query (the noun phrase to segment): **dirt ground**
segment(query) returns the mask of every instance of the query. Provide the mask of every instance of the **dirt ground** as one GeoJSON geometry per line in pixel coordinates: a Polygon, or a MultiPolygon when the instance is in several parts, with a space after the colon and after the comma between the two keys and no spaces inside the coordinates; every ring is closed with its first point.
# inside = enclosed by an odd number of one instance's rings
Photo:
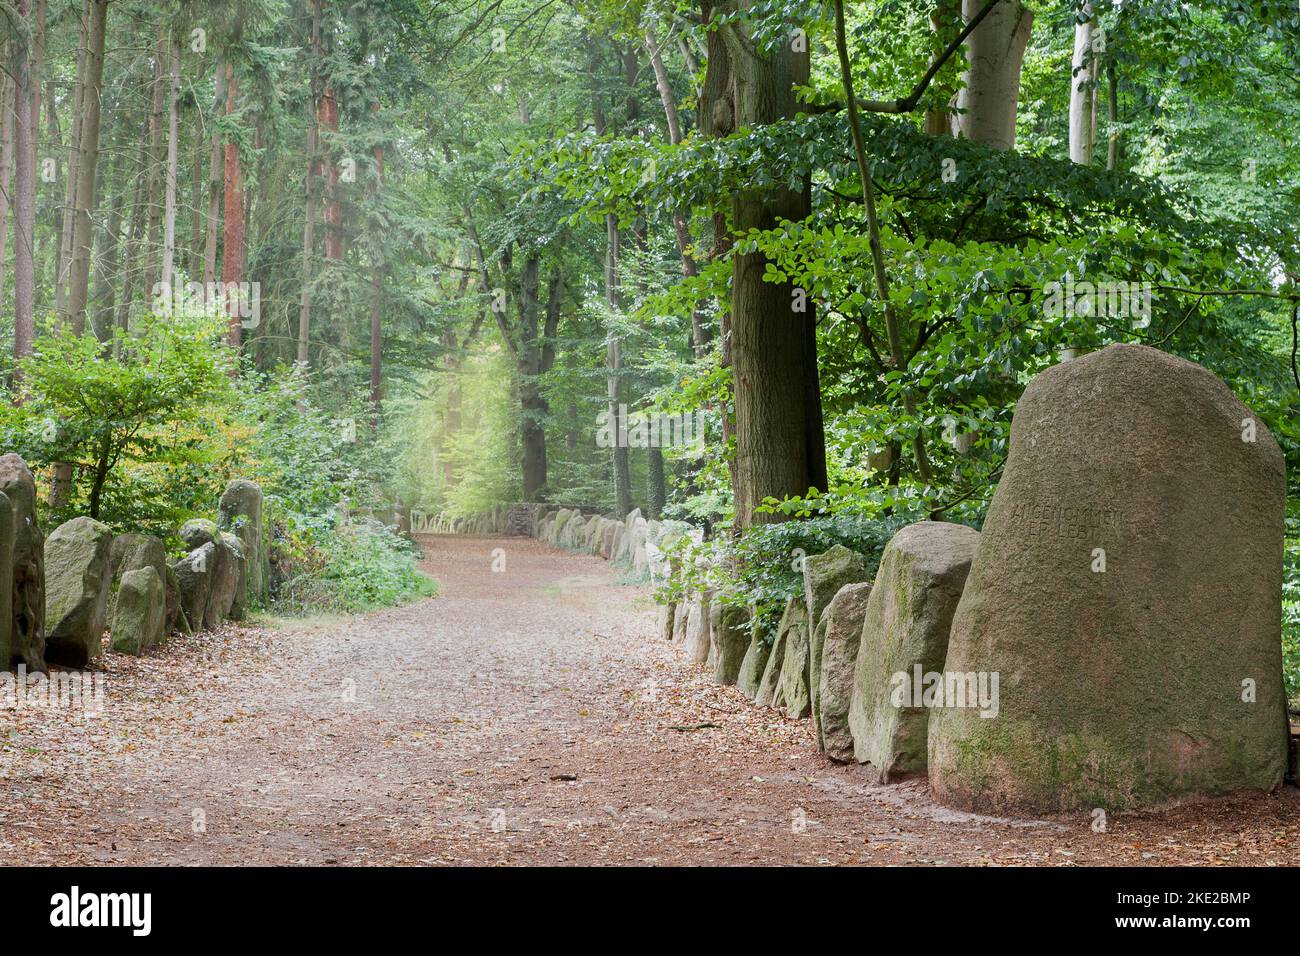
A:
{"type": "Polygon", "coordinates": [[[654,634],[655,613],[645,589],[619,583],[619,572],[597,558],[557,552],[531,539],[425,537],[425,569],[441,582],[441,596],[405,608],[281,628],[232,628],[172,642],[138,659],[108,654],[101,666],[107,689],[101,714],[51,706],[0,710],[0,862],[11,864],[709,864],[1300,865],[1300,790],[1109,817],[1106,832],[1094,832],[1090,814],[1036,821],[985,818],[947,810],[929,800],[923,782],[872,786],[861,769],[826,762],[811,743],[810,726],[756,708],[732,688],[717,687],[654,634]],[[505,570],[492,571],[496,548],[504,549],[505,570]]]}

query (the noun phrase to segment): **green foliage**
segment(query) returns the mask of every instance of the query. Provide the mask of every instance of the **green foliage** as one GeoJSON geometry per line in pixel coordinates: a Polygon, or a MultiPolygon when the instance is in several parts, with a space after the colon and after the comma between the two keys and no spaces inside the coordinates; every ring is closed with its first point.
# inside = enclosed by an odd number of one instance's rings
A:
{"type": "Polygon", "coordinates": [[[436,594],[436,583],[416,569],[419,555],[415,546],[373,518],[342,522],[327,516],[307,516],[288,515],[277,525],[273,549],[276,572],[276,609],[291,613],[330,611],[357,612],[400,604],[436,594]]]}

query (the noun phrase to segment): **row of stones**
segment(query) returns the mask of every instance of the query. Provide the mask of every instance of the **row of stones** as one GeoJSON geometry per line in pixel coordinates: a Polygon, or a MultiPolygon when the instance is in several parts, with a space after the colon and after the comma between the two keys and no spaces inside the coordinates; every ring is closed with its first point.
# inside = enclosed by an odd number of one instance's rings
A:
{"type": "Polygon", "coordinates": [[[874,581],[868,584],[861,559],[843,547],[804,560],[805,595],[789,603],[772,641],[748,625],[746,612],[707,592],[663,613],[664,630],[721,681],[793,717],[812,717],[819,745],[835,760],[867,763],[882,782],[925,772],[935,798],[948,805],[987,812],[1054,812],[1129,808],[1245,791],[1266,792],[1280,786],[1287,770],[1289,737],[1280,634],[1286,483],[1284,457],[1270,433],[1224,383],[1198,365],[1144,346],[1118,345],[1047,369],[1028,386],[1014,413],[1007,461],[981,531],[933,520],[904,528],[887,545],[874,581]]]}
{"type": "Polygon", "coordinates": [[[29,467],[17,454],[0,455],[0,581],[13,581],[12,589],[0,587],[0,666],[44,671],[51,665],[83,669],[101,654],[104,631],[107,625],[113,651],[137,655],[172,635],[213,627],[226,619],[242,619],[249,599],[266,600],[267,554],[262,534],[262,492],[255,483],[242,480],[231,481],[220,499],[217,521],[198,519],[187,522],[178,532],[190,553],[170,563],[162,539],[132,532],[115,536],[107,525],[82,515],[60,525],[46,538],[37,520],[35,483],[29,467]]]}

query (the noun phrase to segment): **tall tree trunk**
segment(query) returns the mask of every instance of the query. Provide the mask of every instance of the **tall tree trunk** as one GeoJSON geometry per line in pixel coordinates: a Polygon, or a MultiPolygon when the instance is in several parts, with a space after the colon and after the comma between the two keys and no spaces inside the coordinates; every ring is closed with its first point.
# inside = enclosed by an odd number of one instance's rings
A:
{"type": "Polygon", "coordinates": [[[87,68],[84,95],[84,112],[78,155],[77,209],[73,235],[72,260],[67,306],[68,319],[74,333],[80,335],[85,329],[93,235],[93,213],[96,203],[96,175],[98,159],[102,93],[102,80],[108,0],[92,0],[86,64],[87,68]]]}
{"type": "MultiPolygon", "coordinates": [[[[216,264],[219,227],[223,202],[223,145],[216,123],[212,122],[209,166],[208,208],[207,212],[203,275],[205,289],[211,289],[216,280],[216,264]]],[[[226,86],[227,66],[219,62],[215,65],[215,87],[214,106],[212,114],[214,118],[226,110],[226,86]]]]}
{"type": "Polygon", "coordinates": [[[1091,166],[1096,140],[1097,102],[1096,98],[1098,71],[1100,56],[1092,50],[1095,25],[1092,3],[1086,3],[1081,12],[1083,22],[1076,23],[1071,67],[1069,109],[1069,158],[1076,164],[1091,166]]]}
{"type": "MultiPolygon", "coordinates": [[[[935,36],[938,48],[942,50],[959,34],[963,26],[960,0],[937,0],[930,16],[931,29],[935,36]]],[[[925,132],[930,135],[953,135],[959,119],[949,108],[932,108],[925,111],[925,132]]],[[[946,104],[952,105],[955,101],[958,90],[954,87],[935,87],[946,104]]]]}
{"type": "MultiPolygon", "coordinates": [[[[790,284],[764,281],[769,261],[761,252],[733,253],[731,329],[733,380],[736,423],[736,485],[734,489],[736,524],[740,528],[781,518],[756,512],[763,499],[805,495],[811,487],[826,489],[825,445],[816,354],[815,304],[806,291],[790,284]]],[[[734,82],[735,127],[756,128],[792,117],[797,111],[794,86],[808,83],[809,54],[792,50],[789,44],[769,53],[762,53],[736,22],[722,26],[734,82]]],[[[810,187],[807,180],[798,191],[780,188],[740,193],[732,196],[732,225],[737,233],[776,228],[781,220],[803,222],[811,213],[810,187]]]]}
{"type": "Polygon", "coordinates": [[[201,212],[203,193],[203,163],[205,142],[201,134],[202,120],[201,108],[195,101],[195,125],[193,130],[189,212],[190,222],[189,250],[187,259],[189,278],[193,281],[201,277],[203,265],[203,220],[201,212]]]}
{"type": "Polygon", "coordinates": [[[1119,119],[1118,112],[1118,87],[1115,62],[1113,58],[1108,60],[1106,69],[1108,92],[1108,119],[1109,133],[1107,159],[1107,171],[1114,171],[1118,168],[1121,152],[1121,144],[1118,126],[1119,119]]]}
{"type": "Polygon", "coordinates": [[[178,161],[180,57],[179,50],[168,31],[166,47],[168,65],[168,123],[165,180],[163,257],[162,262],[161,281],[168,289],[173,285],[176,244],[176,228],[178,161]]]}
{"type": "Polygon", "coordinates": [[[318,127],[325,132],[325,197],[325,259],[337,262],[343,258],[343,246],[341,206],[338,197],[339,172],[335,157],[335,146],[332,135],[338,132],[338,113],[336,99],[330,82],[326,80],[319,110],[318,127]]]}
{"type": "Polygon", "coordinates": [[[311,53],[310,99],[308,105],[308,128],[304,206],[303,249],[296,361],[306,366],[310,363],[310,337],[312,302],[313,260],[315,248],[315,231],[319,153],[319,130],[318,119],[320,80],[317,68],[321,54],[321,0],[312,0],[311,7],[310,49],[311,53]]]}
{"type": "Polygon", "coordinates": [[[137,167],[131,213],[124,239],[124,260],[122,272],[120,296],[117,305],[116,325],[123,331],[128,330],[135,281],[141,270],[140,264],[142,256],[145,218],[144,197],[149,139],[146,119],[137,152],[137,167]]]}
{"type": "MultiPolygon", "coordinates": [[[[35,174],[32,147],[31,115],[29,110],[31,77],[29,44],[24,36],[16,31],[11,38],[10,69],[15,83],[14,106],[14,211],[15,215],[14,240],[15,358],[32,355],[34,272],[34,224],[35,174]]],[[[30,12],[30,0],[15,0],[15,12],[25,22],[30,12]]]]}
{"type": "Polygon", "coordinates": [[[149,163],[147,177],[147,219],[146,266],[144,286],[147,294],[154,295],[161,271],[162,250],[163,190],[163,138],[164,94],[168,81],[166,29],[160,27],[155,42],[151,110],[149,116],[149,163]]]}
{"type": "MultiPolygon", "coordinates": [[[[382,406],[382,343],[383,263],[377,261],[372,266],[372,297],[370,317],[370,401],[373,421],[377,427],[381,416],[382,406]]],[[[384,160],[382,147],[376,146],[373,153],[376,166],[376,194],[382,185],[384,170],[384,160]]],[[[381,255],[383,237],[376,238],[376,256],[381,255]]],[[[374,105],[374,112],[378,114],[380,106],[377,101],[374,105]]]]}
{"type": "MultiPolygon", "coordinates": [[[[224,220],[222,281],[226,291],[228,309],[235,304],[229,290],[242,281],[244,269],[245,225],[246,211],[238,142],[233,137],[226,142],[224,170],[224,220]]],[[[226,63],[226,116],[235,114],[238,89],[232,65],[226,63]]],[[[240,348],[242,331],[241,320],[237,309],[231,309],[227,326],[227,343],[234,348],[240,348]]]]}
{"type": "Polygon", "coordinates": [[[536,340],[540,259],[535,252],[527,255],[520,276],[520,296],[519,311],[521,332],[517,358],[521,414],[521,427],[523,497],[525,501],[538,501],[547,488],[547,456],[544,423],[549,408],[540,388],[539,374],[541,370],[540,349],[536,340]]]}
{"type": "Polygon", "coordinates": [[[7,36],[0,44],[0,63],[6,63],[6,69],[0,69],[0,294],[5,286],[5,280],[9,210],[12,193],[11,182],[14,152],[14,124],[13,101],[14,87],[9,81],[9,53],[10,41],[7,36]]]}
{"type": "MultiPolygon", "coordinates": [[[[1014,148],[1021,67],[1034,16],[1019,0],[1002,0],[972,32],[966,42],[969,67],[965,77],[966,84],[959,95],[957,104],[965,111],[961,114],[960,131],[964,138],[1005,150],[1014,148]]],[[[968,23],[985,5],[987,0],[963,0],[963,19],[968,23]]]]}
{"type": "Polygon", "coordinates": [[[83,0],[80,20],[77,71],[71,106],[72,120],[68,150],[64,200],[61,221],[60,245],[56,258],[56,311],[62,322],[67,322],[66,294],[70,275],[74,229],[76,220],[79,148],[84,112],[84,91],[91,16],[90,0],[83,0]]]}

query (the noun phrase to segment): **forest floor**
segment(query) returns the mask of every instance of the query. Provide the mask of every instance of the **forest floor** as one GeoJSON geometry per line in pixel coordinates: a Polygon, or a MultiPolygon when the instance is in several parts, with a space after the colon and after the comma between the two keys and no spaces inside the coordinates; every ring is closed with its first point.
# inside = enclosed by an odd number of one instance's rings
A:
{"type": "Polygon", "coordinates": [[[1294,865],[1300,862],[1300,789],[1133,814],[1111,814],[1106,832],[1094,832],[1090,814],[1035,821],[980,817],[944,809],[930,800],[922,782],[873,786],[860,768],[832,765],[815,750],[808,725],[756,708],[733,688],[718,687],[657,636],[647,589],[620,583],[618,570],[594,557],[560,553],[530,539],[425,537],[425,570],[440,580],[441,596],[399,609],[277,628],[238,627],[171,642],[139,659],[109,654],[103,663],[107,699],[99,716],[50,707],[0,711],[0,861],[12,864],[961,864],[1056,865],[1119,864],[1294,865]],[[505,571],[492,572],[494,548],[504,548],[505,571]]]}

